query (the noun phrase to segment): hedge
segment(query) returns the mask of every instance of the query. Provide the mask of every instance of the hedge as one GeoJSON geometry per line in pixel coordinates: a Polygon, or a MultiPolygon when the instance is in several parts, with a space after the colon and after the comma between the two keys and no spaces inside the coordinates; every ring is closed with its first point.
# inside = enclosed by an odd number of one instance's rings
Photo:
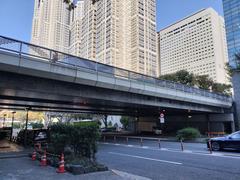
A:
{"type": "Polygon", "coordinates": [[[183,139],[181,140],[190,140],[195,139],[199,137],[200,137],[200,133],[199,130],[194,128],[189,127],[187,128],[182,129],[178,131],[177,132],[177,136],[176,136],[179,140],[183,139]]]}
{"type": "Polygon", "coordinates": [[[73,151],[75,156],[80,157],[86,157],[91,159],[95,159],[95,155],[97,151],[97,143],[96,143],[100,136],[99,135],[99,126],[97,123],[93,122],[83,122],[79,123],[69,124],[64,124],[60,123],[50,126],[50,142],[53,153],[59,154],[69,149],[73,151]]]}

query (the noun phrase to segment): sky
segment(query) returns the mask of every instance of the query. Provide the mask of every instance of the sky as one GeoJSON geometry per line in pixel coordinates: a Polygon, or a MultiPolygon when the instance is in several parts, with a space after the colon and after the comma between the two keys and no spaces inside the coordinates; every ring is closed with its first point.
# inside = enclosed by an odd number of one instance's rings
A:
{"type": "MultiPolygon", "coordinates": [[[[0,6],[0,35],[5,36],[24,41],[28,42],[30,41],[32,25],[32,18],[33,14],[34,0],[2,0],[0,6]]],[[[216,10],[219,14],[223,16],[222,0],[156,0],[157,4],[157,31],[191,14],[204,8],[211,7],[216,10]]]]}

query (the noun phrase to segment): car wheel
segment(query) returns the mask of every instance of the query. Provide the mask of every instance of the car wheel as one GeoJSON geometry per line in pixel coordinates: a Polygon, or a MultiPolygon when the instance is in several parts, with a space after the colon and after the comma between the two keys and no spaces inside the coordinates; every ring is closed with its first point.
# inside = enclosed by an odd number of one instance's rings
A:
{"type": "Polygon", "coordinates": [[[217,142],[213,142],[211,143],[212,149],[213,151],[217,151],[221,150],[221,147],[219,143],[217,142]]]}

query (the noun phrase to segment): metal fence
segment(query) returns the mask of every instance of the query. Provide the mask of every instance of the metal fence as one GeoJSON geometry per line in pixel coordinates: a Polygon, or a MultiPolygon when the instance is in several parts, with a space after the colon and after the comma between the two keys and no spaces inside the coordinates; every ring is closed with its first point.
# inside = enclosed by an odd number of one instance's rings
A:
{"type": "Polygon", "coordinates": [[[119,68],[100,63],[79,57],[61,52],[43,47],[21,41],[2,36],[0,36],[0,50],[10,52],[16,54],[20,56],[27,56],[36,57],[44,61],[48,61],[52,63],[59,63],[68,66],[72,67],[96,72],[97,73],[102,73],[107,74],[111,76],[117,77],[133,81],[139,81],[153,85],[157,86],[176,90],[184,92],[212,98],[227,102],[232,102],[232,98],[223,94],[215,93],[205,90],[185,85],[178,83],[160,79],[153,77],[134,72],[119,68]]]}

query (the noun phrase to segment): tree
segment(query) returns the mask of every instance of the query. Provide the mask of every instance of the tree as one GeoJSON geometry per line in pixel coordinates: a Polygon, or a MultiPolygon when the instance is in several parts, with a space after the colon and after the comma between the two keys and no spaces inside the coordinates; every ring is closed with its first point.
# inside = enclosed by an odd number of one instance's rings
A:
{"type": "Polygon", "coordinates": [[[130,120],[130,118],[126,116],[122,116],[120,120],[121,124],[122,124],[124,129],[126,130],[128,128],[130,120]]]}
{"type": "Polygon", "coordinates": [[[214,83],[212,79],[208,77],[210,76],[206,75],[199,75],[197,76],[196,77],[196,84],[199,88],[203,89],[208,90],[212,87],[213,83],[214,83]]]}
{"type": "Polygon", "coordinates": [[[112,127],[112,121],[109,121],[108,123],[108,127],[112,127]]]}
{"type": "Polygon", "coordinates": [[[175,73],[169,74],[164,75],[159,77],[159,79],[165,80],[172,81],[183,84],[187,85],[192,86],[195,84],[195,77],[193,73],[189,73],[188,71],[184,70],[180,70],[175,73]]]}
{"type": "Polygon", "coordinates": [[[177,82],[177,79],[175,74],[165,74],[167,75],[163,75],[159,77],[159,79],[164,80],[172,81],[177,82]]]}
{"type": "Polygon", "coordinates": [[[188,71],[184,70],[179,70],[181,71],[177,71],[176,74],[177,82],[183,84],[193,86],[195,83],[195,78],[193,73],[189,73],[188,71]]]}
{"type": "Polygon", "coordinates": [[[102,118],[103,123],[104,123],[106,129],[108,126],[108,124],[107,115],[103,115],[105,116],[102,118]]]}
{"type": "Polygon", "coordinates": [[[232,86],[229,84],[214,83],[213,83],[212,87],[212,91],[219,93],[222,93],[226,95],[231,95],[231,90],[232,86]]]}

